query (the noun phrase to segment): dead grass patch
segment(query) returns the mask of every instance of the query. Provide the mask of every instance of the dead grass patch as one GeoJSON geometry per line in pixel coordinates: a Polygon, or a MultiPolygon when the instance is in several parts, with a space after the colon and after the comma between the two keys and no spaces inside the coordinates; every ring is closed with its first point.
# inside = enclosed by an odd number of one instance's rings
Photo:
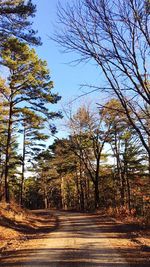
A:
{"type": "Polygon", "coordinates": [[[55,227],[56,223],[56,219],[51,213],[50,215],[50,211],[43,213],[45,214],[40,214],[40,212],[36,213],[26,210],[21,209],[20,207],[13,203],[9,204],[4,203],[0,203],[0,250],[1,252],[8,249],[10,247],[14,249],[19,246],[20,246],[23,241],[28,239],[33,236],[40,233],[49,232],[55,227]]]}

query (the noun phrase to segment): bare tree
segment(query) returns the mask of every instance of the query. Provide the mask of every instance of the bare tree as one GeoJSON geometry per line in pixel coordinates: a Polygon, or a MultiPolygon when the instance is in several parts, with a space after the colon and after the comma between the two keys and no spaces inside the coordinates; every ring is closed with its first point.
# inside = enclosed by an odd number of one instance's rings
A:
{"type": "Polygon", "coordinates": [[[108,93],[115,93],[125,111],[127,117],[129,122],[136,131],[143,145],[150,157],[149,137],[150,137],[149,121],[150,115],[149,107],[150,101],[150,89],[148,67],[150,38],[149,37],[150,22],[149,18],[150,10],[150,1],[132,0],[76,0],[70,4],[68,3],[65,7],[59,6],[58,13],[62,28],[58,30],[54,37],[55,41],[62,45],[65,51],[76,51],[79,55],[79,62],[82,61],[94,60],[101,70],[108,84],[108,88],[103,89],[108,93]]]}
{"type": "Polygon", "coordinates": [[[104,159],[104,146],[107,141],[110,131],[110,124],[103,128],[103,117],[96,113],[91,111],[89,106],[84,106],[80,107],[77,111],[78,112],[71,117],[70,118],[69,124],[72,134],[70,135],[70,139],[72,144],[72,150],[74,154],[78,157],[80,164],[80,179],[82,182],[82,171],[84,168],[87,172],[94,186],[94,194],[95,208],[98,208],[100,204],[100,195],[99,188],[101,180],[101,166],[104,159]]]}

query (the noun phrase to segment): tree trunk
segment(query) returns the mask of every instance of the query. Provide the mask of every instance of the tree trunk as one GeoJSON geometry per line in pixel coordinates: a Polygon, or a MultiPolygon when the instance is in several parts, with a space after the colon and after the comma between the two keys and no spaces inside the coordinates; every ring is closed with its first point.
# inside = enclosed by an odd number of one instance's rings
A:
{"type": "Polygon", "coordinates": [[[128,176],[126,178],[127,183],[127,187],[128,201],[128,208],[131,213],[131,197],[130,188],[130,184],[128,176]]]}
{"type": "MultiPolygon", "coordinates": [[[[149,182],[150,180],[150,152],[148,152],[148,166],[149,178],[149,182]]],[[[150,149],[150,136],[148,136],[148,141],[149,151],[150,149]]],[[[150,126],[150,123],[149,124],[150,126]]]]}
{"type": "Polygon", "coordinates": [[[2,170],[0,176],[0,200],[1,202],[4,196],[4,192],[3,181],[4,172],[4,169],[2,166],[2,170]]]}
{"type": "Polygon", "coordinates": [[[86,174],[85,181],[85,207],[87,211],[89,208],[89,203],[90,205],[89,200],[89,180],[87,175],[86,174]]]}
{"type": "Polygon", "coordinates": [[[122,172],[122,167],[120,157],[120,142],[118,145],[117,136],[117,129],[115,126],[115,148],[114,148],[116,160],[117,162],[117,169],[119,181],[120,197],[121,206],[124,206],[125,196],[125,183],[124,176],[122,172]]]}
{"type": "Polygon", "coordinates": [[[75,178],[76,183],[77,197],[77,208],[79,211],[81,206],[80,199],[80,188],[79,184],[80,180],[79,182],[78,168],[76,166],[76,180],[75,178]]]}
{"type": "Polygon", "coordinates": [[[64,191],[65,193],[64,184],[64,177],[61,177],[61,201],[62,209],[65,209],[66,208],[65,203],[65,198],[64,191]]]}
{"type": "Polygon", "coordinates": [[[4,180],[5,178],[5,200],[6,202],[10,202],[9,187],[9,181],[8,177],[9,167],[10,155],[11,139],[12,123],[12,103],[10,103],[9,115],[8,124],[7,140],[6,147],[5,165],[4,180]]]}
{"type": "Polygon", "coordinates": [[[26,130],[24,125],[24,129],[23,142],[23,149],[22,164],[22,169],[21,180],[20,195],[20,205],[23,206],[23,198],[24,184],[24,180],[25,166],[25,148],[26,134],[26,130]]]}
{"type": "Polygon", "coordinates": [[[94,187],[95,185],[95,209],[96,209],[98,208],[100,203],[99,194],[99,176],[100,162],[100,154],[99,152],[97,157],[96,164],[97,162],[96,166],[95,179],[94,187]]]}
{"type": "MultiPolygon", "coordinates": [[[[85,208],[84,197],[83,182],[82,170],[83,172],[82,168],[83,170],[82,165],[81,153],[82,155],[81,151],[81,147],[80,149],[80,157],[79,162],[80,160],[79,165],[79,175],[80,189],[80,206],[81,204],[80,208],[83,212],[85,208]]],[[[80,139],[81,139],[81,132],[80,134],[80,139]]],[[[80,144],[81,144],[81,140],[80,140],[80,144]]]]}
{"type": "Polygon", "coordinates": [[[98,184],[99,186],[98,179],[96,179],[94,183],[95,199],[95,209],[98,209],[99,207],[100,202],[99,195],[99,189],[98,184]]]}
{"type": "Polygon", "coordinates": [[[80,207],[81,211],[84,211],[85,208],[84,197],[83,182],[80,178],[80,207]]]}
{"type": "Polygon", "coordinates": [[[47,190],[46,185],[44,185],[44,201],[45,209],[49,208],[48,207],[48,203],[47,190]]]}
{"type": "Polygon", "coordinates": [[[125,204],[125,178],[123,173],[122,172],[120,176],[121,178],[121,205],[124,206],[125,204]]]}

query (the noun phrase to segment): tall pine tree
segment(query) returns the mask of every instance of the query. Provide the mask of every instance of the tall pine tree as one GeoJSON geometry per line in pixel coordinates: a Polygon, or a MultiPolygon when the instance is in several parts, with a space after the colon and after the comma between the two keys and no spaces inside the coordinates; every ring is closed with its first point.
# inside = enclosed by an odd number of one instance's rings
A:
{"type": "Polygon", "coordinates": [[[59,113],[49,111],[49,104],[53,104],[57,102],[60,98],[57,94],[52,94],[51,91],[53,87],[53,83],[50,79],[49,72],[46,61],[42,61],[36,54],[34,49],[30,49],[28,45],[19,41],[15,38],[10,38],[7,42],[3,44],[3,47],[1,51],[3,65],[7,67],[8,71],[8,77],[7,81],[8,87],[4,86],[3,90],[0,91],[0,93],[5,99],[7,105],[8,111],[8,124],[7,133],[5,166],[5,198],[7,202],[10,200],[9,195],[9,182],[8,177],[9,171],[10,153],[11,141],[14,124],[21,121],[20,117],[22,113],[24,108],[35,111],[40,114],[44,117],[48,119],[52,119],[60,115],[59,113]]]}

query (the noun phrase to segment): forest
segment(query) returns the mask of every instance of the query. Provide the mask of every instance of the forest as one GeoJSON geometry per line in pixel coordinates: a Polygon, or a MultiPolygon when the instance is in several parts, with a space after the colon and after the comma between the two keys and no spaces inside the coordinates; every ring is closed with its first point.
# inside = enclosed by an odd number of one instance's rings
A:
{"type": "Polygon", "coordinates": [[[57,103],[62,100],[60,94],[54,92],[54,86],[47,63],[40,58],[36,52],[36,47],[41,46],[42,42],[37,32],[33,29],[32,21],[36,15],[36,6],[30,1],[0,0],[0,66],[1,70],[0,77],[0,202],[14,202],[24,208],[33,209],[44,208],[83,211],[91,211],[103,209],[123,215],[141,216],[148,221],[150,217],[150,98],[149,62],[150,46],[149,26],[150,2],[138,0],[119,0],[115,1],[105,0],[79,0],[75,3],[68,3],[65,7],[60,5],[58,11],[59,27],[50,39],[61,46],[64,51],[77,54],[76,63],[93,61],[102,73],[106,83],[98,80],[97,85],[89,85],[91,99],[94,91],[98,91],[100,96],[95,109],[91,103],[85,102],[72,111],[69,106],[66,112],[56,111],[57,103]],[[57,119],[64,122],[68,137],[57,138],[58,128],[55,123],[57,119]],[[100,102],[102,94],[105,94],[105,101],[100,102]],[[51,136],[55,137],[53,143],[48,142],[51,136]]]}

